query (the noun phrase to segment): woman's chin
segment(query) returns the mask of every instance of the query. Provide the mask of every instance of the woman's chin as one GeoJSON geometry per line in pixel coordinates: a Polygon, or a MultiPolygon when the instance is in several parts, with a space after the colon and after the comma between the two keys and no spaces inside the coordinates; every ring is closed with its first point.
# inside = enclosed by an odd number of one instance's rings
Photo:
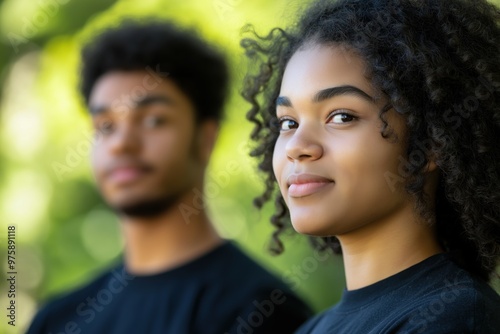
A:
{"type": "Polygon", "coordinates": [[[293,219],[291,220],[293,228],[296,232],[302,234],[312,236],[322,237],[331,236],[331,232],[329,231],[328,226],[321,225],[311,221],[312,220],[300,220],[298,221],[293,219]]]}

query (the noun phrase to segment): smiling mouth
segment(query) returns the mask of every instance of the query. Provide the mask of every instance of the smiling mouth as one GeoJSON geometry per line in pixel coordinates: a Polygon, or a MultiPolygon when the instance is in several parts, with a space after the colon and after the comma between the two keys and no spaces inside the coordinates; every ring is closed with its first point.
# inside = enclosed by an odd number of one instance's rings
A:
{"type": "Polygon", "coordinates": [[[309,196],[321,191],[335,183],[332,179],[320,175],[305,173],[299,174],[292,174],[288,176],[287,181],[288,191],[288,195],[293,198],[299,198],[309,196]]]}
{"type": "Polygon", "coordinates": [[[311,182],[309,183],[291,184],[288,189],[288,195],[293,198],[299,198],[309,196],[321,191],[330,186],[334,184],[334,182],[311,182]]]}

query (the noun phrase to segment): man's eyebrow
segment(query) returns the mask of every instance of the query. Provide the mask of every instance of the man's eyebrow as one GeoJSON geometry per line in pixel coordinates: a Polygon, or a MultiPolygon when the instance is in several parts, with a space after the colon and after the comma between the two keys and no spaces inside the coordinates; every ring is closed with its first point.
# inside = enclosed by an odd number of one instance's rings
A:
{"type": "MultiPolygon", "coordinates": [[[[174,105],[175,103],[171,98],[165,95],[148,95],[144,97],[137,100],[132,104],[130,105],[123,103],[123,105],[132,107],[130,109],[136,109],[147,106],[153,104],[157,104],[174,105]]],[[[94,116],[108,112],[112,108],[113,104],[109,105],[89,106],[89,110],[92,116],[94,116]]]]}
{"type": "Polygon", "coordinates": [[[313,98],[313,102],[317,103],[341,95],[355,95],[360,97],[370,102],[375,102],[374,98],[362,90],[354,86],[348,85],[341,86],[333,87],[321,90],[315,94],[313,98]]]}
{"type": "Polygon", "coordinates": [[[93,106],[91,105],[87,108],[89,108],[89,111],[92,116],[95,116],[106,113],[109,109],[108,106],[102,106],[104,105],[98,106],[93,106]]]}
{"type": "Polygon", "coordinates": [[[135,107],[138,108],[147,106],[151,104],[157,104],[171,105],[175,105],[175,103],[171,97],[164,95],[148,95],[143,98],[136,101],[135,103],[135,107]]]}

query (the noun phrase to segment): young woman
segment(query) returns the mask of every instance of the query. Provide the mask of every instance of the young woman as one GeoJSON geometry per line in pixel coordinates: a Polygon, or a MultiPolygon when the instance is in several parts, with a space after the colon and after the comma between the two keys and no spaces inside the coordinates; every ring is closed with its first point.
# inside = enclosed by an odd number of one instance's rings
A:
{"type": "Polygon", "coordinates": [[[251,154],[260,159],[259,169],[267,174],[266,191],[255,203],[260,207],[274,196],[277,210],[271,219],[276,229],[273,235],[274,251],[278,253],[284,249],[279,235],[291,224],[300,233],[318,237],[314,243],[318,247],[332,247],[343,255],[347,285],[340,303],[311,320],[300,329],[298,333],[500,333],[500,297],[487,283],[495,276],[500,257],[500,10],[484,0],[327,0],[311,3],[297,24],[286,30],[275,28],[268,36],[243,39],[242,44],[258,70],[248,75],[243,95],[253,106],[246,117],[256,124],[251,138],[258,143],[251,154]]]}

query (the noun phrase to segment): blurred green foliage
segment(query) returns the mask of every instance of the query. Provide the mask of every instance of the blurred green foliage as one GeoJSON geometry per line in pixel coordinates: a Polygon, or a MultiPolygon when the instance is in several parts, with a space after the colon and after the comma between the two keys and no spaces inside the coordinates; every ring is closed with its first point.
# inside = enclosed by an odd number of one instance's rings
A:
{"type": "MultiPolygon", "coordinates": [[[[223,236],[233,239],[261,263],[286,281],[318,311],[324,309],[338,300],[344,285],[341,259],[335,256],[319,257],[311,251],[305,238],[294,233],[287,237],[285,254],[273,258],[266,249],[272,229],[268,221],[273,207],[268,205],[262,213],[253,208],[252,199],[262,191],[261,181],[255,173],[255,162],[248,158],[248,138],[252,127],[243,117],[249,107],[238,94],[247,64],[239,44],[241,37],[240,29],[247,23],[255,24],[258,32],[264,33],[274,26],[287,26],[304,1],[274,0],[186,0],[182,1],[166,0],[0,0],[0,65],[1,92],[0,119],[0,239],[4,245],[8,225],[16,225],[18,286],[17,305],[17,328],[6,327],[5,317],[0,324],[0,333],[22,333],[38,307],[50,297],[85,283],[96,274],[119,259],[122,247],[117,218],[107,209],[94,185],[88,163],[90,145],[92,138],[89,120],[78,92],[79,48],[99,29],[115,23],[125,16],[153,15],[170,19],[181,25],[197,28],[205,38],[225,48],[230,58],[233,75],[232,95],[227,107],[227,116],[208,173],[207,183],[211,183],[211,191],[207,196],[212,217],[223,236]],[[237,162],[238,173],[232,174],[228,184],[219,181],[218,172],[227,170],[230,161],[237,162]]],[[[1,270],[0,305],[7,305],[4,283],[6,270],[1,270]]],[[[4,265],[6,252],[1,250],[0,257],[4,265]]]]}

